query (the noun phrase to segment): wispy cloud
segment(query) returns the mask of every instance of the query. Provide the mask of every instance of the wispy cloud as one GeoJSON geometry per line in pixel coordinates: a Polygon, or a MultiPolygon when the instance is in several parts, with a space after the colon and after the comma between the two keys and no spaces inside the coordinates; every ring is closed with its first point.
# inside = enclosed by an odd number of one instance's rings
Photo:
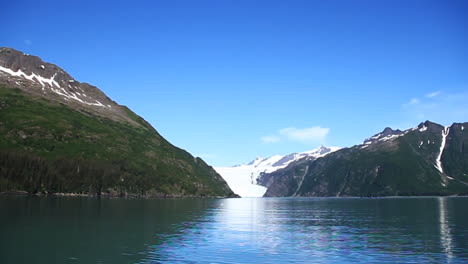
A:
{"type": "Polygon", "coordinates": [[[307,128],[303,128],[289,127],[281,129],[277,132],[277,135],[272,135],[261,137],[261,140],[265,143],[275,143],[280,141],[283,139],[290,141],[305,143],[323,143],[330,130],[329,128],[325,128],[318,126],[307,128]]]}
{"type": "Polygon", "coordinates": [[[440,95],[441,95],[441,91],[435,91],[424,95],[423,99],[416,98],[412,98],[408,103],[404,104],[404,106],[416,105],[424,102],[421,102],[426,98],[434,99],[440,95]]]}
{"type": "Polygon", "coordinates": [[[439,91],[434,91],[436,92],[432,92],[425,95],[425,97],[430,98],[436,97],[436,96],[440,95],[441,92],[439,91]]]}
{"type": "Polygon", "coordinates": [[[413,98],[405,105],[412,105],[420,103],[420,100],[417,98],[413,98]]]}
{"type": "Polygon", "coordinates": [[[286,136],[289,140],[293,141],[306,142],[320,142],[324,141],[325,138],[329,132],[329,128],[323,128],[319,126],[315,126],[315,127],[299,129],[299,128],[292,127],[286,128],[280,130],[280,135],[286,136]]]}
{"type": "Polygon", "coordinates": [[[439,91],[433,92],[420,97],[422,99],[414,98],[409,101],[409,102],[402,105],[403,110],[406,116],[413,120],[415,119],[419,121],[428,120],[448,124],[452,122],[463,122],[468,120],[468,107],[466,107],[466,103],[468,100],[468,92],[456,93],[449,94],[449,93],[439,91]]]}
{"type": "Polygon", "coordinates": [[[279,136],[271,135],[269,136],[267,136],[261,137],[261,141],[265,143],[275,143],[280,141],[280,137],[279,136]]]}
{"type": "Polygon", "coordinates": [[[32,43],[32,41],[28,39],[24,40],[24,43],[27,45],[31,45],[32,43]]]}

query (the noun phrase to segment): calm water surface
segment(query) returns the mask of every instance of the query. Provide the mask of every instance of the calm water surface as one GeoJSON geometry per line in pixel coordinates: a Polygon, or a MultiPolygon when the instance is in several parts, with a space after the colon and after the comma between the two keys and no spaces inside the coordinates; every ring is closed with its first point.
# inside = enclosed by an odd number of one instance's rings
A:
{"type": "Polygon", "coordinates": [[[0,263],[259,263],[468,263],[468,198],[385,198],[379,199],[335,198],[193,199],[124,200],[120,199],[13,197],[0,196],[0,263]]]}

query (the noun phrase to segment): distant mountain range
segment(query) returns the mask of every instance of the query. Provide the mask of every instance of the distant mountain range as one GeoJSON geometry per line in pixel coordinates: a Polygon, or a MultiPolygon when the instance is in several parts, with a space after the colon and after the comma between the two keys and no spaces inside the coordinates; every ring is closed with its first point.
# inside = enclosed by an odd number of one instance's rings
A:
{"type": "Polygon", "coordinates": [[[215,167],[215,169],[224,179],[235,193],[243,197],[259,197],[263,196],[267,189],[257,183],[258,178],[264,173],[271,173],[284,168],[294,162],[301,160],[314,160],[340,149],[336,147],[328,147],[322,146],[313,150],[300,153],[294,153],[286,155],[277,155],[267,158],[263,158],[259,157],[247,164],[243,164],[230,167],[215,167]]]}
{"type": "Polygon", "coordinates": [[[398,196],[421,195],[468,195],[468,123],[455,123],[447,127],[427,121],[411,129],[403,131],[386,128],[381,132],[367,139],[361,144],[348,148],[344,148],[317,159],[312,160],[304,159],[295,160],[286,167],[272,172],[262,174],[258,179],[258,183],[267,188],[265,196],[331,196],[335,197],[348,196],[398,196]]]}
{"type": "Polygon", "coordinates": [[[116,103],[96,87],[86,83],[78,82],[58,66],[43,61],[39,58],[10,48],[0,48],[0,192],[25,191],[31,193],[71,193],[101,195],[178,196],[216,196],[227,197],[235,195],[222,178],[200,158],[195,158],[187,152],[174,146],[164,139],[149,123],[126,107],[116,103]]]}

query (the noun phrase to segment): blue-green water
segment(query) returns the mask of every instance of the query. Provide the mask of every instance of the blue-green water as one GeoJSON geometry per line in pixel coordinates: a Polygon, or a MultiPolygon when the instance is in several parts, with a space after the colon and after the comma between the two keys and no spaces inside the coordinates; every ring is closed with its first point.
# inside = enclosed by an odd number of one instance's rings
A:
{"type": "Polygon", "coordinates": [[[380,199],[310,198],[222,199],[167,199],[139,200],[80,198],[52,198],[0,196],[0,263],[325,263],[468,263],[468,198],[384,198],[380,199]]]}

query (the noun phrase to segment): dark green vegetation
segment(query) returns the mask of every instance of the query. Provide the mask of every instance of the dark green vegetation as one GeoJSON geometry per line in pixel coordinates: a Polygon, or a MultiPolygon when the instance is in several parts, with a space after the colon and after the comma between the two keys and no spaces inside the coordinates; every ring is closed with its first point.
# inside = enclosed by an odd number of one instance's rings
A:
{"type": "Polygon", "coordinates": [[[31,96],[19,90],[0,85],[0,192],[20,190],[32,193],[72,193],[122,195],[130,194],[148,196],[233,196],[232,192],[222,178],[200,158],[195,158],[187,152],[172,145],[162,137],[143,119],[127,108],[127,114],[141,126],[137,126],[126,122],[119,122],[85,112],[74,110],[61,103],[50,101],[40,97],[31,96]]]}
{"type": "Polygon", "coordinates": [[[464,179],[468,180],[468,122],[463,124],[454,124],[450,132],[449,131],[450,138],[447,142],[444,152],[443,159],[444,169],[447,175],[454,175],[458,177],[465,175],[464,179]],[[460,128],[463,127],[463,130],[460,128]],[[462,155],[459,154],[462,153],[462,155]]]}
{"type": "Polygon", "coordinates": [[[444,170],[442,174],[435,166],[442,140],[442,133],[443,127],[435,123],[425,122],[418,127],[396,138],[344,149],[313,161],[302,160],[292,164],[286,168],[270,174],[261,175],[260,183],[269,188],[265,196],[397,196],[420,195],[468,195],[468,149],[464,147],[468,141],[468,132],[463,128],[468,128],[468,123],[451,125],[441,160],[444,170]]]}

